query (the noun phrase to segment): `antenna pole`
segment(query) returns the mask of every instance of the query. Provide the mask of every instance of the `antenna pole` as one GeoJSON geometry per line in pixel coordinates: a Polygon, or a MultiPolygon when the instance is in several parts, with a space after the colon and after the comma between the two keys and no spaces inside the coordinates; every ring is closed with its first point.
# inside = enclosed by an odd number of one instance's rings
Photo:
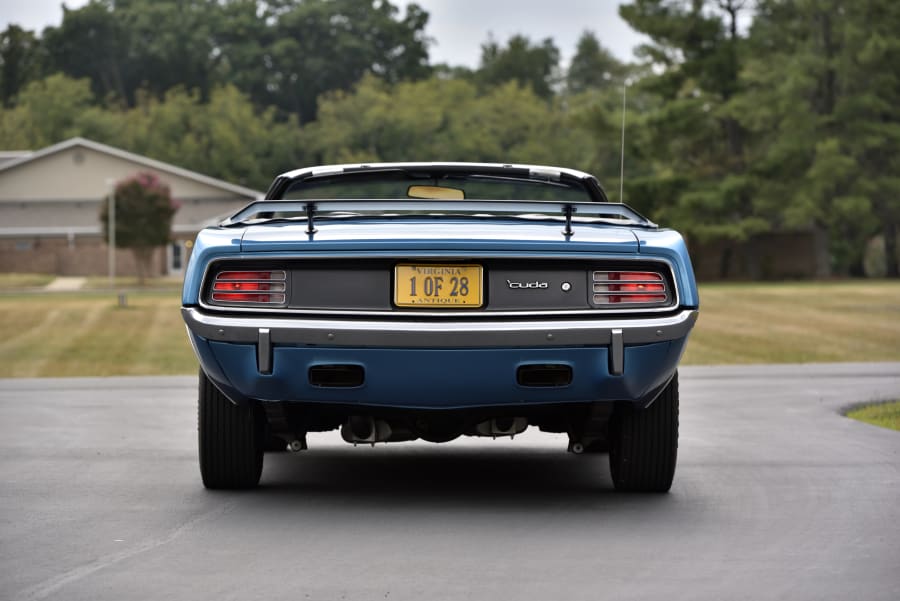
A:
{"type": "Polygon", "coordinates": [[[624,188],[624,169],[625,147],[626,110],[626,93],[628,82],[627,78],[623,83],[623,98],[622,121],[621,157],[620,162],[620,187],[619,202],[623,204],[624,200],[623,190],[624,188]]]}

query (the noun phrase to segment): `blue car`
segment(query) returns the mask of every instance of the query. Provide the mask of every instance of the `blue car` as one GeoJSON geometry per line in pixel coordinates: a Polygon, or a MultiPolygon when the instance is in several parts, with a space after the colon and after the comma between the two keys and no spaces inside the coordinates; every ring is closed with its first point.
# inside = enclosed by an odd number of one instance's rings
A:
{"type": "Polygon", "coordinates": [[[182,312],[199,364],[199,459],[203,484],[209,488],[244,488],[258,485],[265,451],[305,450],[307,433],[337,430],[346,442],[369,444],[418,440],[444,443],[460,436],[511,437],[530,427],[569,435],[569,452],[608,453],[613,481],[618,491],[669,491],[676,466],[678,427],[678,365],[700,306],[686,244],[677,232],[661,228],[624,204],[610,203],[596,177],[575,170],[541,166],[457,163],[389,163],[306,168],[278,175],[263,200],[252,203],[225,221],[198,234],[185,277],[182,312]]]}

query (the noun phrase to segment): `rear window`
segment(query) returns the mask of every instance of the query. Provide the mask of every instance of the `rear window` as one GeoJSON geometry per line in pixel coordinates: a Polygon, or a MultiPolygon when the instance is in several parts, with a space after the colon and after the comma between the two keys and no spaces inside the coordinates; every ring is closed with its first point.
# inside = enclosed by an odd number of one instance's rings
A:
{"type": "Polygon", "coordinates": [[[430,175],[417,176],[413,173],[392,171],[343,174],[311,178],[295,182],[287,189],[283,196],[284,200],[333,199],[394,199],[417,198],[415,190],[425,187],[446,188],[461,192],[462,198],[480,200],[521,200],[587,202],[592,200],[586,187],[579,182],[562,182],[468,174],[447,174],[437,177],[430,175]]]}

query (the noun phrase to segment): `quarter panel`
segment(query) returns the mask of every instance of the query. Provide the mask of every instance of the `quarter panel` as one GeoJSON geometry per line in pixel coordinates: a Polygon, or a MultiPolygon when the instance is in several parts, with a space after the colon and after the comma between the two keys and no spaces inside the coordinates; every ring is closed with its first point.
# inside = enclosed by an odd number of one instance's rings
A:
{"type": "Polygon", "coordinates": [[[673,267],[674,273],[681,297],[681,305],[688,308],[699,308],[699,296],[695,278],[689,254],[683,238],[679,233],[672,230],[635,230],[634,234],[640,243],[640,255],[650,257],[656,256],[667,259],[673,267]]]}
{"type": "Polygon", "coordinates": [[[215,258],[240,252],[241,235],[244,230],[215,229],[210,228],[201,231],[196,238],[185,273],[182,295],[182,304],[192,306],[199,303],[199,294],[206,268],[209,262],[215,258]]]}

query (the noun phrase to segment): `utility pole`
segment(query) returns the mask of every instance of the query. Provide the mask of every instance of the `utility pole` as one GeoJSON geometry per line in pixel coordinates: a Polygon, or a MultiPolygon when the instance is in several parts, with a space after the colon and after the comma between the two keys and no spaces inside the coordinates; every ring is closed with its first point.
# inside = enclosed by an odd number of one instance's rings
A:
{"type": "Polygon", "coordinates": [[[115,180],[107,178],[106,182],[109,190],[108,195],[108,266],[109,288],[114,290],[115,286],[116,262],[116,221],[115,184],[115,180]]]}

